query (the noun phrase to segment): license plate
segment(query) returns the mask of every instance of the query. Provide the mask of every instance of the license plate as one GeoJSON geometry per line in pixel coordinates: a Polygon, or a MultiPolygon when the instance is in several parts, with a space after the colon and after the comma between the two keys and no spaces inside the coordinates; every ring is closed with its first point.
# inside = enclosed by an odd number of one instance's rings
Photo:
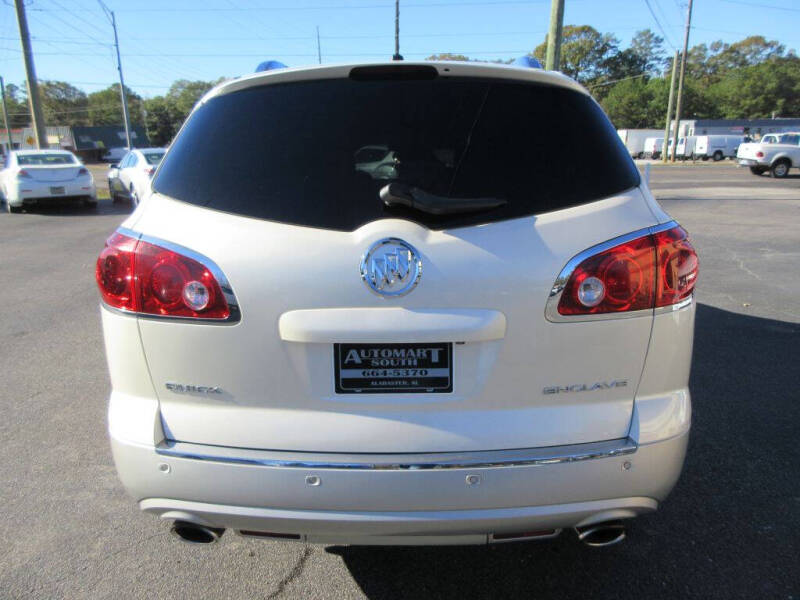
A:
{"type": "Polygon", "coordinates": [[[334,345],[335,390],[337,394],[355,393],[452,393],[452,343],[400,343],[386,344],[342,343],[334,345]]]}
{"type": "Polygon", "coordinates": [[[51,185],[50,190],[51,195],[64,195],[65,193],[65,188],[62,186],[52,186],[51,185]]]}

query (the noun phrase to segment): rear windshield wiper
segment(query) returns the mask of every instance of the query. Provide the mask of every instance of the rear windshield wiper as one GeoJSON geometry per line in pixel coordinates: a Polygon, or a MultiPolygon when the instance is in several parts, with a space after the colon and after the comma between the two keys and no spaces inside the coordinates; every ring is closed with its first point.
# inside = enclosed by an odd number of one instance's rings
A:
{"type": "Polygon", "coordinates": [[[500,198],[450,198],[429,193],[419,188],[405,184],[394,182],[383,187],[380,191],[380,197],[386,206],[404,206],[435,215],[455,214],[495,208],[507,204],[507,200],[500,198]]]}

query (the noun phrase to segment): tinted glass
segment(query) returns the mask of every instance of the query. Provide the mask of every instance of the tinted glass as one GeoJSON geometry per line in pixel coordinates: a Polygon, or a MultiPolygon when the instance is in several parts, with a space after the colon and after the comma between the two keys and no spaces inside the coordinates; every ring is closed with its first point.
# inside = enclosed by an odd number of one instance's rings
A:
{"type": "Polygon", "coordinates": [[[24,166],[45,165],[57,165],[74,164],[77,162],[73,156],[62,154],[21,154],[17,156],[18,165],[24,166]]]}
{"type": "Polygon", "coordinates": [[[607,197],[639,184],[639,174],[603,111],[586,95],[561,88],[504,81],[445,79],[422,81],[358,81],[339,79],[256,87],[213,98],[196,110],[173,145],[154,181],[154,190],[180,200],[241,215],[300,225],[350,231],[379,218],[406,218],[435,229],[495,221],[550,211],[607,197]],[[386,207],[379,198],[379,190],[390,182],[400,182],[446,198],[504,198],[505,206],[477,212],[436,216],[401,207],[386,207]],[[225,152],[211,140],[225,140],[225,152]]]}
{"type": "Polygon", "coordinates": [[[160,162],[164,155],[164,152],[144,152],[143,154],[148,164],[153,166],[157,166],[160,162]]]}

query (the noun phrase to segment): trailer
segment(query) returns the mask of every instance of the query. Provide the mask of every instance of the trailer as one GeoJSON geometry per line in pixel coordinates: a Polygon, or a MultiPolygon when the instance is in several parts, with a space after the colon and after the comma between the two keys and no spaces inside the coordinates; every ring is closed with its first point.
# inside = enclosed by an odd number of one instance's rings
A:
{"type": "Polygon", "coordinates": [[[628,150],[632,158],[643,158],[645,151],[645,142],[647,138],[663,135],[663,130],[653,129],[621,129],[616,131],[628,150]]]}

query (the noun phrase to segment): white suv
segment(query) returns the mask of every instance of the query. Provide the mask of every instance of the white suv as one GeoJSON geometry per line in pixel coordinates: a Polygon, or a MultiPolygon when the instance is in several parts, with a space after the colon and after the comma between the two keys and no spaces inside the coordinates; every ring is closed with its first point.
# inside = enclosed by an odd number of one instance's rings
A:
{"type": "Polygon", "coordinates": [[[142,510],[173,522],[173,532],[189,541],[214,542],[226,527],[254,537],[355,544],[463,544],[546,538],[574,526],[587,544],[609,544],[625,537],[622,520],[655,510],[680,476],[690,428],[689,372],[692,347],[697,257],[684,232],[655,202],[606,116],[581,85],[555,72],[451,61],[285,69],[246,77],[217,86],[197,105],[154,176],[152,194],[109,239],[96,264],[112,390],[109,411],[110,438],[119,476],[142,510]],[[356,152],[365,147],[387,147],[393,167],[378,174],[360,170],[356,152]],[[222,136],[233,142],[224,153],[208,141],[222,136]],[[578,151],[592,158],[580,163],[562,159],[578,151]]]}

